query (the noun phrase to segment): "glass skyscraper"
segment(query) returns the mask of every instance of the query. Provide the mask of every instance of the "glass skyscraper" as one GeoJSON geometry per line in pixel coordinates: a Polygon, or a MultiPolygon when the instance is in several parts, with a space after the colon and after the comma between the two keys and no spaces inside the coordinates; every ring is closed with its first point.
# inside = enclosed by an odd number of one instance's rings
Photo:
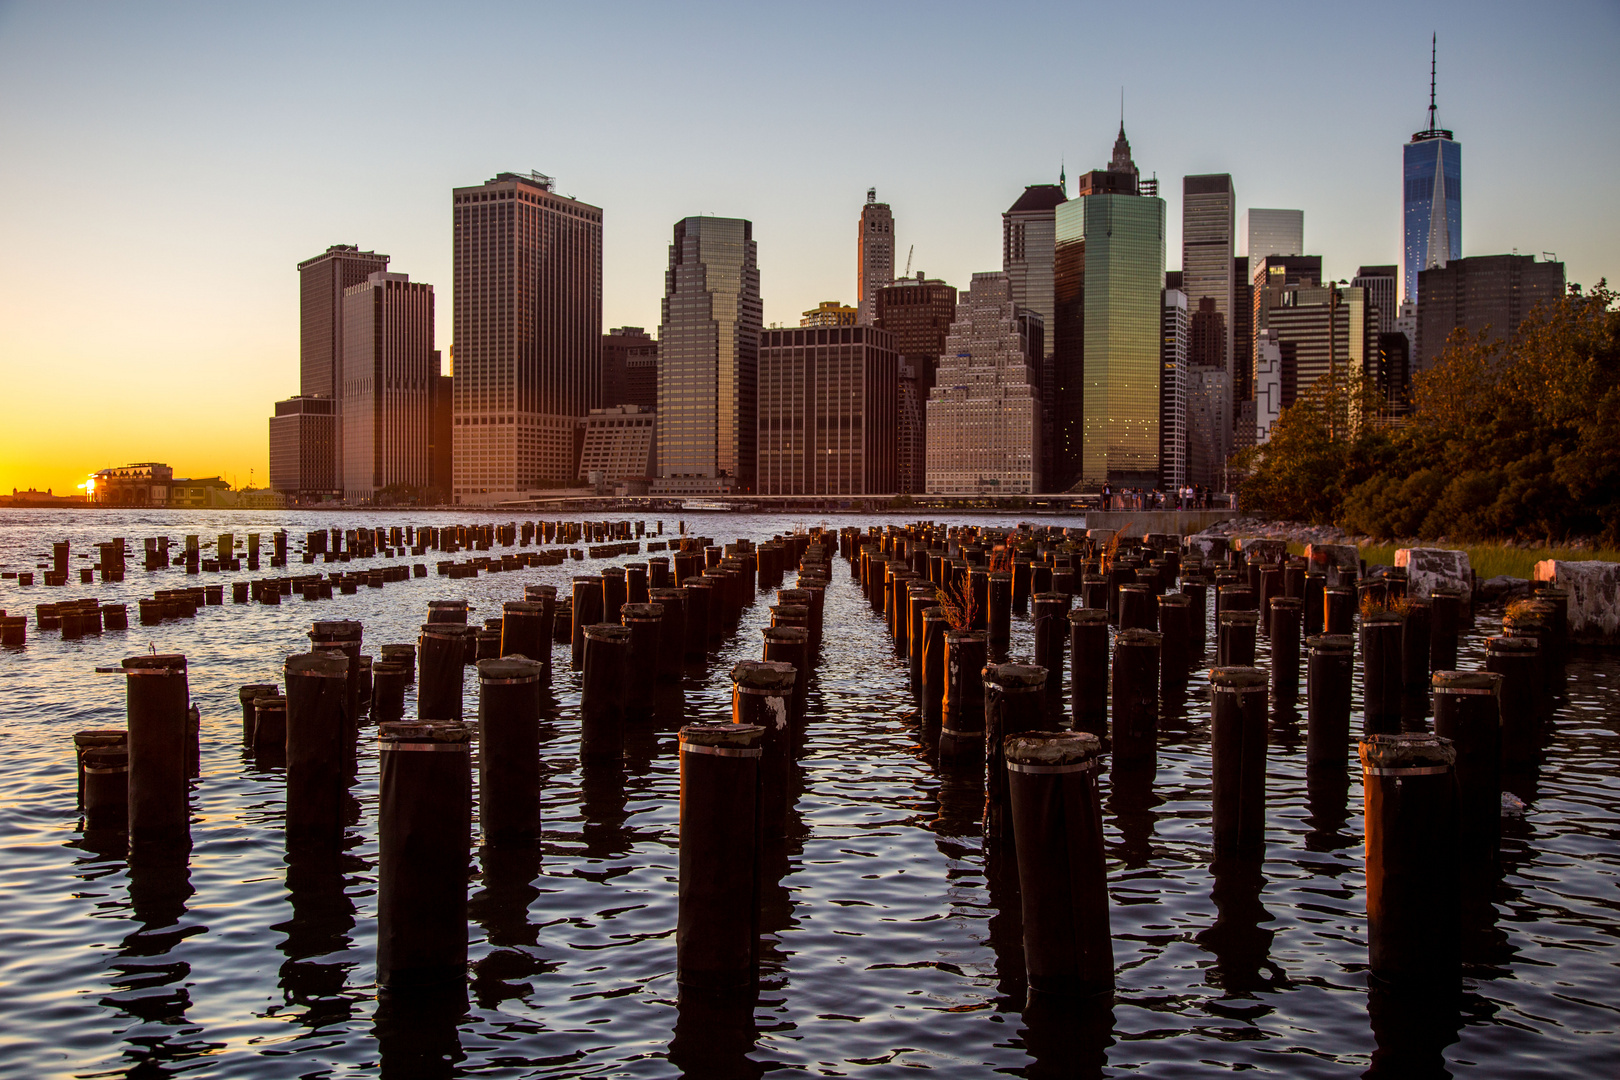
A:
{"type": "Polygon", "coordinates": [[[756,243],[748,220],[704,216],[686,218],[676,224],[670,249],[659,341],[658,436],[659,479],[655,490],[660,493],[693,494],[753,491],[756,453],[757,362],[762,313],[756,243]]]}
{"type": "Polygon", "coordinates": [[[1160,483],[1161,291],[1164,286],[1166,209],[1162,198],[1140,194],[1137,171],[1122,127],[1108,168],[1083,175],[1078,197],[1056,207],[1055,299],[1056,446],[1054,461],[1060,476],[1047,490],[1068,490],[1077,482],[1087,489],[1100,489],[1103,484],[1151,488],[1160,483]]]}
{"type": "Polygon", "coordinates": [[[1415,133],[1403,149],[1404,298],[1417,303],[1419,296],[1419,273],[1427,268],[1446,266],[1448,262],[1461,257],[1460,143],[1454,140],[1452,131],[1437,127],[1435,98],[1434,59],[1431,55],[1431,94],[1428,129],[1415,133]]]}

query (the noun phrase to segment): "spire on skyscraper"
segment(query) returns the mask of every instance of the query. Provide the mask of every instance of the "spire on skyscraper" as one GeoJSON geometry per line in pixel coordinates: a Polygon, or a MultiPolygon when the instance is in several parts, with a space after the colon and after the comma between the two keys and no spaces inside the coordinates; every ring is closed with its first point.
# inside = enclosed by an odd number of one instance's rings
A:
{"type": "Polygon", "coordinates": [[[1436,69],[1437,47],[1437,33],[1432,33],[1431,38],[1431,90],[1429,112],[1429,129],[1433,130],[1436,126],[1436,69]]]}

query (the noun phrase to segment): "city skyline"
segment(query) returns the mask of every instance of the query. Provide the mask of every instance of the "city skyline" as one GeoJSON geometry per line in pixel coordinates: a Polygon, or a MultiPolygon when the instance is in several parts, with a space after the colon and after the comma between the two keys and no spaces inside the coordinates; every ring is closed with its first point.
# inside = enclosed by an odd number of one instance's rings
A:
{"type": "MultiPolygon", "coordinates": [[[[989,16],[963,17],[924,49],[898,20],[875,18],[901,47],[881,78],[837,79],[859,54],[822,26],[793,41],[782,16],[713,6],[684,16],[654,8],[628,8],[577,32],[615,41],[615,86],[559,48],[547,80],[567,106],[500,121],[464,117],[471,96],[440,75],[401,91],[411,103],[366,127],[319,118],[331,101],[299,81],[366,42],[358,14],[335,19],[328,40],[311,45],[301,31],[309,13],[271,13],[0,8],[0,117],[18,164],[1,179],[0,354],[11,384],[0,443],[0,486],[69,488],[94,469],[133,460],[168,460],[182,473],[266,483],[265,406],[298,391],[298,296],[285,268],[337,242],[388,253],[416,279],[436,285],[442,350],[454,302],[445,191],[512,169],[556,174],[560,191],[603,209],[603,325],[656,326],[670,222],[705,212],[756,222],[765,324],[797,325],[799,312],[827,298],[856,301],[847,238],[867,187],[876,187],[896,215],[895,260],[960,287],[1001,263],[1001,215],[1026,186],[1095,167],[1118,118],[1120,84],[1136,155],[1156,169],[1167,206],[1167,251],[1179,256],[1182,176],[1230,172],[1243,209],[1298,206],[1309,216],[1308,250],[1323,255],[1325,276],[1349,279],[1359,265],[1402,262],[1401,146],[1427,123],[1429,30],[1439,28],[1440,125],[1468,140],[1468,224],[1461,255],[1556,252],[1572,282],[1595,283],[1620,232],[1608,195],[1620,156],[1613,120],[1596,110],[1620,80],[1600,59],[1620,29],[1612,8],[1568,10],[1557,23],[1511,8],[1385,8],[1326,44],[1314,19],[1289,28],[1253,18],[1241,36],[1210,13],[1180,11],[1191,44],[1129,40],[1122,15],[1027,6],[1051,25],[1050,42],[988,43],[989,16]],[[775,162],[757,152],[772,126],[828,110],[852,115],[893,82],[937,83],[965,65],[977,76],[1004,75],[1025,108],[1010,114],[964,93],[942,117],[854,133],[819,159],[775,162]],[[670,44],[737,52],[741,77],[758,86],[730,116],[665,134],[659,107],[640,114],[681,50],[670,44]],[[1215,71],[1210,40],[1296,57],[1323,88],[1270,102],[1264,123],[1250,123],[1243,79],[1203,97],[1218,124],[1179,103],[1187,87],[1215,71]],[[88,244],[126,284],[91,313],[66,299],[88,244]],[[1121,43],[1107,63],[1081,67],[1062,50],[1090,20],[1121,43]],[[1551,161],[1560,169],[1560,200],[1521,200],[1511,178],[1530,164],[1551,161]],[[989,130],[1006,152],[963,160],[963,133],[989,130]],[[1333,89],[1356,104],[1325,127],[1314,120],[1333,89]],[[187,405],[185,425],[152,423],[176,399],[187,405]],[[236,275],[229,290],[218,281],[221,251],[236,275]],[[88,433],[69,442],[59,435],[71,419],[88,433]]],[[[410,10],[374,47],[385,70],[442,70],[471,30],[447,15],[410,10]]],[[[488,48],[500,56],[555,30],[538,9],[488,48]]]]}

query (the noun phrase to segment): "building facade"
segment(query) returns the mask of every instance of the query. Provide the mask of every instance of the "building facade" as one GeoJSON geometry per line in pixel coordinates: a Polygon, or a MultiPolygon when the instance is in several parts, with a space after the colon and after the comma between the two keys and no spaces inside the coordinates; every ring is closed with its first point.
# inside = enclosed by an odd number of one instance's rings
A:
{"type": "MultiPolygon", "coordinates": [[[[1057,207],[1067,200],[1065,184],[1029,186],[1003,216],[1003,270],[1008,277],[1014,304],[1038,313],[1046,326],[1054,325],[1055,215],[1057,207]]],[[[1053,475],[1054,466],[1051,456],[1055,442],[1052,437],[1055,420],[1055,371],[1053,361],[1053,337],[1047,334],[1037,369],[1037,386],[1042,409],[1042,446],[1044,458],[1040,470],[1042,476],[1053,475]]]]}
{"type": "Polygon", "coordinates": [[[297,501],[316,501],[335,499],[341,495],[336,457],[337,437],[336,403],[330,398],[322,396],[296,396],[274,404],[275,413],[269,420],[269,487],[297,501]]]}
{"type": "Polygon", "coordinates": [[[626,405],[634,405],[649,411],[656,411],[658,352],[657,342],[640,327],[627,327],[612,328],[602,339],[602,407],[609,408],[626,405]]]}
{"type": "Polygon", "coordinates": [[[1042,490],[1039,472],[1041,423],[1035,371],[1043,348],[1044,328],[1039,314],[1015,306],[1005,273],[975,273],[969,291],[961,297],[926,407],[926,491],[935,495],[1024,495],[1042,490]]]}
{"type": "Polygon", "coordinates": [[[836,301],[821,301],[817,308],[803,312],[800,322],[800,327],[830,327],[854,325],[858,323],[859,310],[836,301]]]}
{"type": "Polygon", "coordinates": [[[459,504],[489,504],[575,481],[575,435],[581,418],[600,403],[602,316],[602,209],[555,193],[553,179],[537,173],[501,173],[482,185],[453,190],[454,340],[454,501],[459,504]]]}
{"type": "Polygon", "coordinates": [[[1155,195],[1141,194],[1137,172],[1122,125],[1109,167],[1082,175],[1077,197],[1059,206],[1056,213],[1055,292],[1055,479],[1049,490],[1099,489],[1104,485],[1152,488],[1159,480],[1159,414],[1161,358],[1161,295],[1165,274],[1165,203],[1155,195]]]}
{"type": "MultiPolygon", "coordinates": [[[[1262,343],[1273,343],[1278,352],[1280,383],[1277,400],[1279,413],[1319,383],[1339,393],[1355,395],[1379,376],[1377,313],[1365,289],[1333,285],[1319,286],[1313,282],[1265,289],[1265,307],[1257,311],[1256,358],[1260,359],[1262,343]]],[[[1259,412],[1256,408],[1255,431],[1259,431],[1259,412]]]]}
{"type": "Polygon", "coordinates": [[[582,481],[590,481],[592,473],[600,473],[608,486],[633,485],[638,481],[644,485],[656,472],[656,413],[636,405],[624,405],[609,408],[593,409],[584,421],[584,433],[578,477],[582,481]]]}
{"type": "Polygon", "coordinates": [[[1180,290],[1166,288],[1162,297],[1159,454],[1160,464],[1159,488],[1173,492],[1187,484],[1188,466],[1188,412],[1190,325],[1187,294],[1180,290]]]}
{"type": "Polygon", "coordinates": [[[1220,367],[1189,367],[1188,396],[1188,482],[1206,490],[1224,491],[1227,479],[1226,462],[1234,425],[1230,374],[1220,367]]]}
{"type": "Polygon", "coordinates": [[[1222,366],[1235,373],[1233,271],[1235,235],[1235,192],[1230,174],[1187,175],[1183,180],[1182,287],[1192,311],[1202,311],[1202,299],[1212,299],[1222,327],[1218,359],[1206,351],[1199,362],[1211,366],[1222,366]]]}
{"type": "Polygon", "coordinates": [[[857,325],[763,330],[759,356],[757,491],[763,495],[862,495],[894,493],[898,484],[900,364],[892,333],[878,327],[857,325]]]}
{"type": "Polygon", "coordinates": [[[1303,234],[1303,210],[1265,208],[1251,208],[1245,214],[1247,257],[1252,265],[1269,256],[1294,256],[1304,253],[1303,234]]]}
{"type": "Polygon", "coordinates": [[[420,489],[432,486],[431,452],[433,395],[438,375],[434,345],[434,293],[431,285],[410,281],[407,275],[379,272],[344,291],[344,340],[338,418],[341,429],[341,476],[346,501],[370,502],[387,487],[420,489]]]}
{"type": "Polygon", "coordinates": [[[869,324],[875,321],[877,291],[895,279],[895,244],[893,215],[889,204],[877,202],[875,189],[869,189],[859,222],[857,279],[858,323],[869,324]]]}
{"type": "Polygon", "coordinates": [[[689,217],[675,224],[666,277],[660,332],[658,459],[658,491],[673,494],[753,492],[756,452],[758,342],[762,319],[757,251],[749,220],[713,217],[689,217]]]}
{"type": "Polygon", "coordinates": [[[897,465],[897,492],[914,495],[924,490],[926,470],[926,404],[936,380],[936,372],[956,310],[957,290],[938,279],[929,279],[919,270],[914,277],[900,279],[877,291],[876,325],[893,333],[895,350],[900,357],[899,451],[897,465]]]}
{"type": "Polygon", "coordinates": [[[1455,259],[1447,265],[1421,271],[1417,307],[1416,371],[1427,370],[1444,351],[1450,332],[1459,328],[1473,335],[1483,332],[1494,338],[1509,338],[1537,305],[1557,303],[1565,291],[1564,263],[1553,261],[1538,262],[1534,256],[1509,254],[1455,259]]]}
{"type": "Polygon", "coordinates": [[[1379,310],[1379,334],[1394,332],[1398,314],[1398,266],[1392,265],[1360,266],[1350,284],[1367,290],[1370,302],[1379,310]]]}

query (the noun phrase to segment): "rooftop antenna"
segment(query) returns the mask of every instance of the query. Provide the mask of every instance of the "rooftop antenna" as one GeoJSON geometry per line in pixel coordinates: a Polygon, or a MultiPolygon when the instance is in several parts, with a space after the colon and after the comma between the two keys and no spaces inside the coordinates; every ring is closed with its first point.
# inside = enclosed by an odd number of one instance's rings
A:
{"type": "Polygon", "coordinates": [[[1432,33],[1431,40],[1431,99],[1429,109],[1429,130],[1436,130],[1436,72],[1437,34],[1432,33]]]}
{"type": "Polygon", "coordinates": [[[1124,127],[1123,123],[1124,109],[1124,102],[1125,92],[1122,84],[1121,91],[1120,124],[1120,130],[1123,134],[1124,127]]]}

